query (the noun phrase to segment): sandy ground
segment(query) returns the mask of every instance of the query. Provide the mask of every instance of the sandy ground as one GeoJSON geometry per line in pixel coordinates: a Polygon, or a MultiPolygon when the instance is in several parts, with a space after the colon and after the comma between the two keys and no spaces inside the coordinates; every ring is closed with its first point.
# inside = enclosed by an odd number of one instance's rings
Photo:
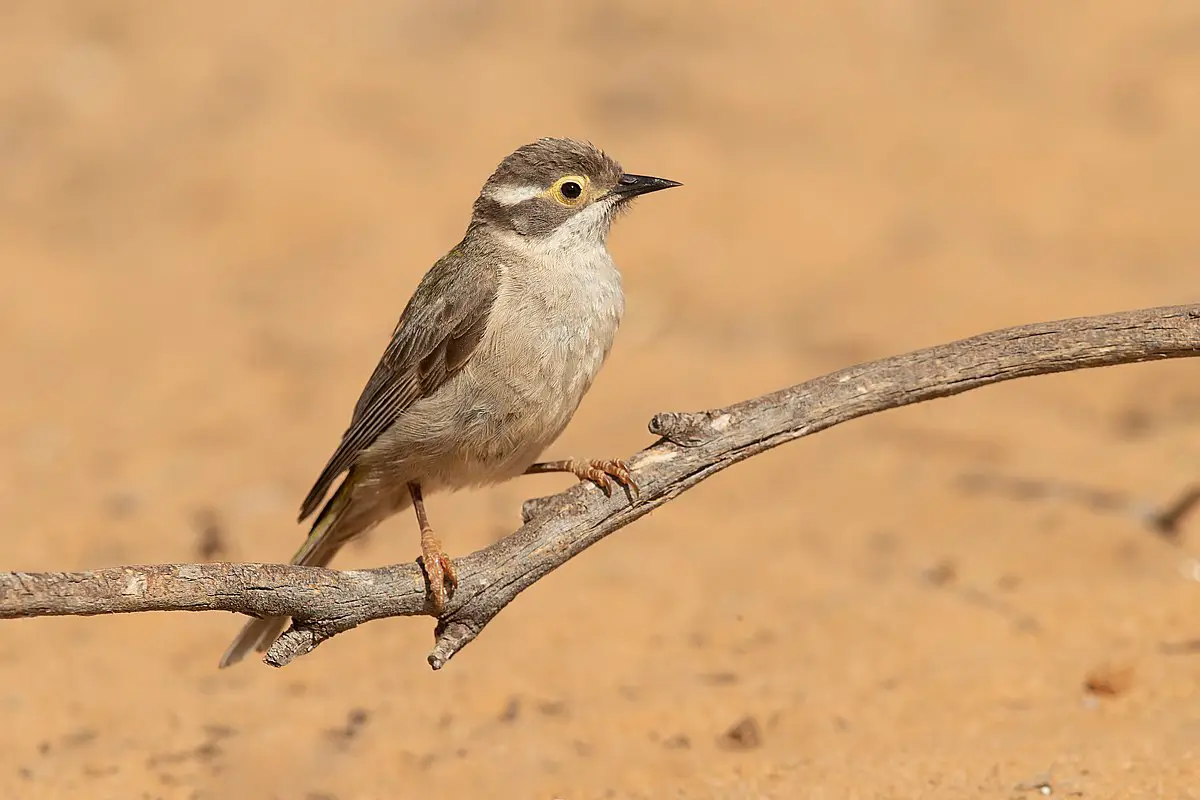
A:
{"type": "MultiPolygon", "coordinates": [[[[623,456],[646,445],[653,412],[718,406],[858,362],[1013,324],[1195,300],[1200,252],[1200,9],[1189,3],[774,2],[444,3],[11,0],[0,8],[0,478],[3,568],[66,570],[163,561],[286,559],[303,535],[293,513],[336,441],[402,306],[424,269],[461,235],[472,197],[498,159],[518,144],[546,134],[592,138],[633,170],[678,178],[686,188],[645,199],[612,236],[630,296],[627,321],[606,370],[552,455],[623,456]]],[[[389,620],[340,637],[282,671],[253,662],[219,672],[214,663],[241,621],[223,613],[31,620],[0,625],[0,796],[8,798],[1033,798],[1046,780],[1057,797],[1199,797],[1200,683],[1200,586],[1183,576],[1200,532],[1196,518],[1173,547],[1129,515],[1006,491],[964,491],[966,474],[1083,484],[1163,503],[1200,477],[1200,393],[1195,364],[1182,360],[1016,382],[855,422],[738,465],[606,541],[527,591],[442,673],[428,670],[429,620],[389,620]]],[[[521,499],[564,488],[569,479],[547,476],[430,502],[450,551],[466,554],[516,527],[521,499]]],[[[416,527],[403,517],[339,558],[338,566],[377,565],[416,556],[416,527]]]]}

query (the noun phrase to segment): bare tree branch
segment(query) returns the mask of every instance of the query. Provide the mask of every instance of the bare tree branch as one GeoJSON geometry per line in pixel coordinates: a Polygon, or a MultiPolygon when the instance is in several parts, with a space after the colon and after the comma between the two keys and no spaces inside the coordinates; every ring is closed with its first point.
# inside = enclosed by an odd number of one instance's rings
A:
{"type": "MultiPolygon", "coordinates": [[[[1073,319],[1012,328],[853,367],[729,407],[697,413],[658,413],[648,427],[660,439],[627,462],[642,490],[637,500],[617,494],[608,499],[591,484],[581,483],[560,494],[525,503],[523,527],[492,546],[455,561],[460,585],[437,624],[435,645],[427,661],[439,670],[524,589],[600,540],[731,465],[782,444],[868,414],[941,397],[1016,378],[1135,362],[1200,355],[1200,304],[1073,319]]],[[[267,663],[281,667],[335,635],[374,619],[431,614],[423,573],[415,563],[348,571],[282,565],[217,563],[120,567],[81,573],[0,573],[0,618],[166,611],[223,610],[255,615],[290,615],[295,622],[266,655],[267,663]]]]}

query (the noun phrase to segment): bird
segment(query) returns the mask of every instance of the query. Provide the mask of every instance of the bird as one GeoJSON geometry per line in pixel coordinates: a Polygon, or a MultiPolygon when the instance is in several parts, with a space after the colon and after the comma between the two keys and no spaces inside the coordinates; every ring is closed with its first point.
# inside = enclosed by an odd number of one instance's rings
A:
{"type": "MultiPolygon", "coordinates": [[[[316,514],[307,538],[290,563],[326,567],[343,546],[399,512],[413,508],[420,533],[421,559],[433,612],[440,617],[457,584],[457,573],[429,521],[424,498],[435,492],[484,487],[527,474],[569,473],[611,495],[616,482],[636,499],[638,488],[626,464],[619,459],[538,461],[567,426],[611,351],[626,306],[621,276],[606,245],[613,222],[639,196],[683,185],[675,180],[625,172],[619,163],[590,142],[548,136],[521,146],[501,161],[479,191],[463,238],[424,274],[403,310],[387,346],[354,407],[349,426],[301,505],[299,523],[316,514]]],[[[289,617],[260,617],[248,621],[220,659],[220,668],[234,665],[252,651],[266,652],[290,624],[289,617]]]]}

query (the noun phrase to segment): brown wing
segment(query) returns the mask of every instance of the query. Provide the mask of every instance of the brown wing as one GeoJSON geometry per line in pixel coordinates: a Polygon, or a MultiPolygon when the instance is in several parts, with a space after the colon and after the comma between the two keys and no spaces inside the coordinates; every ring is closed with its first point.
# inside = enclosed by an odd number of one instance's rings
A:
{"type": "Polygon", "coordinates": [[[421,281],[401,316],[388,347],[367,383],[355,407],[351,422],[339,445],[303,502],[299,519],[303,520],[315,511],[336,478],[351,466],[362,451],[369,446],[415,401],[436,391],[466,363],[483,336],[498,289],[498,271],[492,263],[483,268],[465,263],[457,248],[435,264],[421,281]]]}

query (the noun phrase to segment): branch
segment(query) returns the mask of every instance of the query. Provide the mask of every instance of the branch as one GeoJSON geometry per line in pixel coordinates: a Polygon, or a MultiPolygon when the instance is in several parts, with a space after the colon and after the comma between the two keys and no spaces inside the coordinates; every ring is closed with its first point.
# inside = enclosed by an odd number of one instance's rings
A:
{"type": "MultiPolygon", "coordinates": [[[[1017,378],[1142,361],[1200,356],[1200,304],[1073,319],[1012,328],[853,367],[729,407],[697,413],[661,412],[650,421],[649,430],[660,439],[627,462],[642,491],[636,500],[618,493],[608,499],[590,483],[581,483],[555,496],[526,502],[523,527],[492,546],[455,561],[460,583],[437,625],[435,645],[427,661],[439,670],[523,590],[601,539],[669,501],[719,471],[766,450],[868,414],[951,395],[1017,378]]],[[[372,620],[395,616],[432,615],[423,574],[415,563],[348,571],[283,565],[214,563],[120,567],[81,573],[0,573],[0,618],[166,611],[223,611],[292,617],[293,625],[268,651],[265,662],[282,667],[337,634],[372,620]]]]}

